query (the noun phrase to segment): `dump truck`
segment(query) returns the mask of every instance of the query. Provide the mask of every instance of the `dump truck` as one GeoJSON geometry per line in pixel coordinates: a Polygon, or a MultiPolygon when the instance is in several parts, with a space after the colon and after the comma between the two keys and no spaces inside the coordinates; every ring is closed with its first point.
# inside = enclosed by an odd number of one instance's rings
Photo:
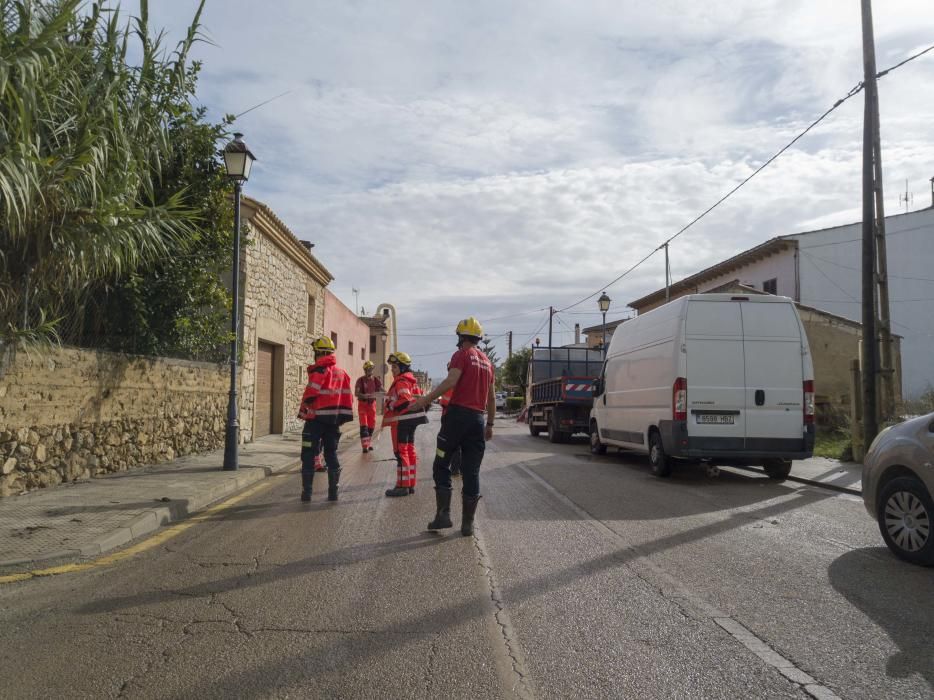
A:
{"type": "Polygon", "coordinates": [[[576,347],[566,347],[542,348],[534,348],[528,370],[527,417],[530,432],[533,437],[547,430],[551,443],[563,443],[576,433],[588,433],[590,412],[593,401],[593,383],[600,375],[604,358],[601,350],[576,347]]]}

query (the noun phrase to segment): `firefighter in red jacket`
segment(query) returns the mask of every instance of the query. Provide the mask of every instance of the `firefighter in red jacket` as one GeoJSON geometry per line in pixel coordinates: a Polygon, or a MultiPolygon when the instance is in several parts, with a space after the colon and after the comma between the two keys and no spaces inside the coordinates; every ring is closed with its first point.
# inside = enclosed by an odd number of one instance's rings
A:
{"type": "Polygon", "coordinates": [[[496,409],[493,388],[495,376],[494,368],[488,357],[477,347],[483,335],[482,325],[473,316],[458,322],[456,329],[458,351],[451,357],[448,376],[431,392],[415,401],[416,408],[423,408],[452,388],[454,390],[437,438],[437,448],[433,468],[436,496],[436,515],[428,527],[429,531],[452,527],[450,507],[452,493],[451,474],[451,460],[454,451],[459,447],[463,452],[461,469],[463,482],[461,533],[465,536],[473,536],[475,515],[480,497],[479,471],[484,454],[486,440],[492,440],[496,409]]]}
{"type": "Polygon", "coordinates": [[[414,438],[417,426],[428,422],[427,415],[423,409],[413,410],[414,401],[421,393],[414,375],[410,370],[411,362],[410,356],[402,351],[390,355],[389,361],[394,380],[386,395],[383,424],[389,424],[393,432],[397,453],[397,478],[395,487],[386,491],[386,496],[397,497],[413,494],[415,490],[417,459],[414,438]]]}
{"type": "Polygon", "coordinates": [[[316,457],[323,451],[328,474],[328,501],[336,501],[341,468],[338,459],[337,450],[340,437],[340,425],[352,420],[352,396],[349,375],[336,365],[335,346],[330,338],[322,337],[314,341],[315,363],[307,367],[308,381],[297,417],[305,422],[302,437],[301,462],[302,491],[301,500],[307,502],[311,500],[311,496],[316,457]]]}
{"type": "Polygon", "coordinates": [[[361,445],[363,454],[373,450],[372,443],[372,437],[375,426],[376,412],[376,403],[377,395],[382,393],[382,385],[380,379],[373,375],[374,363],[368,360],[363,364],[364,375],[357,380],[355,386],[355,395],[357,399],[361,445]]]}

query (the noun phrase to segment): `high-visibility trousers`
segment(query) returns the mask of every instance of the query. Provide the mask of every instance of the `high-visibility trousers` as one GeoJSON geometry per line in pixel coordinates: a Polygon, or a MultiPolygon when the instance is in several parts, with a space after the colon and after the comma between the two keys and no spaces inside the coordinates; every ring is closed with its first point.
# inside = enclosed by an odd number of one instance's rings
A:
{"type": "Polygon", "coordinates": [[[398,443],[397,476],[396,487],[407,488],[414,488],[416,483],[417,456],[414,442],[416,425],[409,422],[404,421],[397,424],[396,431],[398,443]]]}
{"type": "Polygon", "coordinates": [[[372,444],[372,438],[376,421],[376,406],[375,401],[358,401],[358,417],[360,428],[360,434],[361,444],[363,449],[369,449],[372,444]]]}

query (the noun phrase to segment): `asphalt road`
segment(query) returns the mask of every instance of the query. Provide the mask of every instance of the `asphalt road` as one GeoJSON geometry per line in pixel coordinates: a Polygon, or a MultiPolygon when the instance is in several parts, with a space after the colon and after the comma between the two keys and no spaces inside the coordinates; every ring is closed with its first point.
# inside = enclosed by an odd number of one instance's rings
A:
{"type": "Polygon", "coordinates": [[[369,456],[347,449],[341,502],[327,504],[320,474],[312,504],[298,502],[298,474],[270,477],[270,487],[148,552],[106,568],[0,586],[0,698],[142,697],[147,698],[376,697],[878,698],[934,697],[934,573],[891,558],[857,498],[795,483],[777,484],[753,473],[725,471],[714,479],[697,469],[681,468],[667,481],[652,477],[644,460],[624,455],[590,456],[585,440],[557,446],[501,419],[484,464],[477,538],[425,533],[433,508],[429,463],[439,414],[433,413],[433,424],[418,429],[418,453],[424,456],[417,495],[395,500],[382,495],[395,478],[387,436],[369,456]]]}

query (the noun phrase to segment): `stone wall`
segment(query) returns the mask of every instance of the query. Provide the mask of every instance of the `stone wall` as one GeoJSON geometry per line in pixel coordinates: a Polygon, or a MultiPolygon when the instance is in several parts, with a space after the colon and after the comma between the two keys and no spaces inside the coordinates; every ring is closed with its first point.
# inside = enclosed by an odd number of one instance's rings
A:
{"type": "Polygon", "coordinates": [[[227,366],[63,348],[44,351],[21,352],[4,360],[0,374],[0,496],[174,459],[178,456],[215,449],[223,446],[229,376],[227,366]]]}

